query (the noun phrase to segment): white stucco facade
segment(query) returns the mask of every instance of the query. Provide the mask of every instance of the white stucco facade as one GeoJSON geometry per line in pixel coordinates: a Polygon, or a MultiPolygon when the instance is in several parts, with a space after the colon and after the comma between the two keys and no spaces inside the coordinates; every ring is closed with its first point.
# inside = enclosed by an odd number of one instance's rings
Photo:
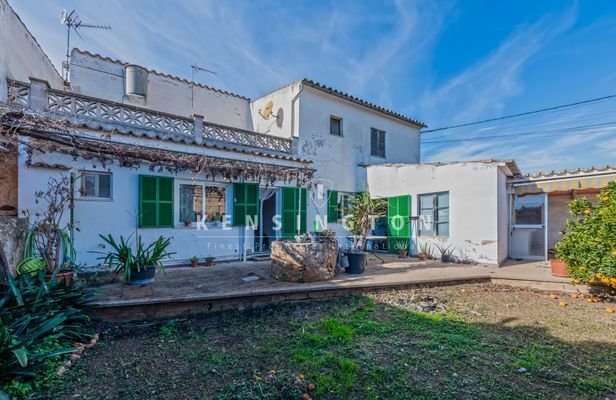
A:
{"type": "MultiPolygon", "coordinates": [[[[253,118],[253,125],[256,131],[287,138],[292,137],[297,139],[297,156],[313,161],[316,183],[323,185],[324,195],[329,188],[342,193],[353,193],[364,190],[367,186],[365,165],[387,163],[418,163],[420,159],[420,123],[410,123],[337,95],[332,94],[301,81],[297,81],[253,101],[251,105],[253,118]],[[385,157],[370,156],[371,127],[385,132],[385,157]],[[341,121],[342,135],[338,136],[330,134],[330,117],[335,117],[341,121]],[[273,116],[266,120],[260,113],[266,108],[268,101],[273,103],[273,116]]],[[[316,218],[324,219],[327,214],[326,202],[313,199],[309,203],[308,220],[312,221],[316,218]]],[[[340,236],[345,236],[349,233],[336,221],[328,221],[330,227],[340,236]]]]}
{"type": "Polygon", "coordinates": [[[434,245],[440,243],[451,246],[457,259],[493,264],[498,264],[507,258],[508,218],[507,178],[511,173],[506,162],[462,162],[456,163],[407,165],[401,164],[368,166],[367,170],[368,184],[371,194],[376,197],[386,198],[392,196],[411,195],[411,215],[418,216],[419,195],[447,192],[449,196],[449,234],[445,236],[417,236],[418,229],[413,233],[416,252],[420,243],[432,244],[433,255],[440,256],[434,245]]]}
{"type": "Polygon", "coordinates": [[[126,75],[125,67],[127,63],[96,55],[83,51],[73,49],[71,54],[70,87],[73,92],[114,102],[128,104],[188,118],[196,114],[204,117],[204,121],[241,129],[252,130],[252,122],[249,99],[244,97],[208,87],[198,84],[192,84],[187,80],[150,70],[147,75],[147,96],[129,96],[125,95],[126,75]]]}
{"type": "Polygon", "coordinates": [[[62,88],[64,82],[45,53],[20,19],[10,6],[6,0],[0,0],[0,102],[7,101],[7,78],[28,82],[31,77],[46,81],[53,87],[62,88]]]}

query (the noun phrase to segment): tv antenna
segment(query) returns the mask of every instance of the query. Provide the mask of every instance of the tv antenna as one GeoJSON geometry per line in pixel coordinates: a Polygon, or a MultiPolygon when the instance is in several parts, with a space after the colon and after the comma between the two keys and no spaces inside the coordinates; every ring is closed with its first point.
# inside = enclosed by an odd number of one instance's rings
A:
{"type": "Polygon", "coordinates": [[[83,38],[78,30],[84,28],[106,30],[111,30],[111,26],[105,25],[83,23],[74,9],[69,13],[66,9],[62,9],[60,15],[60,23],[67,26],[67,36],[66,59],[63,65],[63,72],[65,81],[68,81],[69,77],[70,55],[70,37],[71,29],[73,29],[78,36],[83,40],[83,38]]]}
{"type": "Polygon", "coordinates": [[[195,73],[201,72],[205,72],[210,74],[217,75],[217,72],[201,67],[196,64],[192,64],[194,65],[191,65],[191,83],[190,81],[191,89],[191,106],[194,106],[194,79],[195,73]]]}

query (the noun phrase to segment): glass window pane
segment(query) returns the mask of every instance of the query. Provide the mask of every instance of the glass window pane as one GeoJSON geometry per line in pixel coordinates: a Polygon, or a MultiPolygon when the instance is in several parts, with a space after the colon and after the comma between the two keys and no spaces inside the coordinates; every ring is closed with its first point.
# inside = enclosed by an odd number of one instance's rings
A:
{"type": "Polygon", "coordinates": [[[191,185],[181,184],[179,196],[180,210],[179,217],[181,222],[189,220],[195,222],[201,219],[202,209],[202,203],[203,199],[202,194],[202,189],[200,185],[191,185]]]}
{"type": "Polygon", "coordinates": [[[511,240],[511,256],[515,258],[538,257],[544,257],[545,253],[545,235],[544,228],[516,228],[512,231],[511,240]]]}
{"type": "Polygon", "coordinates": [[[97,183],[96,185],[97,176],[93,174],[87,174],[83,176],[82,183],[82,196],[91,197],[97,197],[97,183]]]}
{"type": "Polygon", "coordinates": [[[422,195],[418,198],[420,198],[420,208],[426,209],[430,209],[433,208],[433,195],[422,195]]]}
{"type": "Polygon", "coordinates": [[[98,197],[105,198],[111,198],[111,176],[108,174],[102,174],[98,175],[98,177],[99,182],[98,187],[98,197]]]}
{"type": "Polygon", "coordinates": [[[440,236],[449,236],[449,223],[438,223],[437,226],[437,235],[440,236]]]}
{"type": "Polygon", "coordinates": [[[516,197],[514,202],[515,204],[513,219],[513,224],[526,225],[539,225],[544,223],[544,206],[545,197],[542,193],[538,195],[528,195],[516,197]]]}
{"type": "Polygon", "coordinates": [[[440,222],[448,222],[449,220],[449,208],[439,208],[437,211],[437,221],[440,222]]]}
{"type": "Polygon", "coordinates": [[[437,196],[437,203],[438,207],[448,207],[449,205],[449,193],[447,192],[443,192],[445,193],[439,193],[435,196],[437,196]]]}
{"type": "Polygon", "coordinates": [[[206,201],[206,222],[222,222],[224,219],[226,207],[226,188],[222,187],[212,186],[206,186],[206,193],[205,197],[206,201]]]}

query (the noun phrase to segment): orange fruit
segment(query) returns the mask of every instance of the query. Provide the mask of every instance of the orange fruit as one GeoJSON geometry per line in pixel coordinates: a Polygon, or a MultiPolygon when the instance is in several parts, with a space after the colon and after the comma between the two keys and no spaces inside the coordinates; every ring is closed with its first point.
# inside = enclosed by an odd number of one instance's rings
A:
{"type": "Polygon", "coordinates": [[[560,307],[564,307],[568,305],[566,302],[562,301],[558,303],[560,304],[559,305],[560,307]]]}
{"type": "Polygon", "coordinates": [[[316,390],[316,389],[315,385],[311,383],[311,384],[308,385],[308,390],[312,392],[312,391],[316,390]]]}
{"type": "Polygon", "coordinates": [[[616,257],[616,250],[615,250],[611,252],[611,255],[616,257]]]}
{"type": "Polygon", "coordinates": [[[613,308],[607,307],[605,309],[607,313],[611,314],[615,312],[615,310],[613,308]]]}
{"type": "Polygon", "coordinates": [[[573,279],[572,283],[573,282],[575,284],[579,284],[582,282],[578,279],[573,279]]]}
{"type": "Polygon", "coordinates": [[[555,294],[551,294],[548,296],[552,299],[558,299],[558,295],[557,297],[555,294]]]}
{"type": "Polygon", "coordinates": [[[586,209],[585,211],[584,209],[584,213],[585,215],[589,215],[591,214],[591,210],[590,209],[586,209]]]}

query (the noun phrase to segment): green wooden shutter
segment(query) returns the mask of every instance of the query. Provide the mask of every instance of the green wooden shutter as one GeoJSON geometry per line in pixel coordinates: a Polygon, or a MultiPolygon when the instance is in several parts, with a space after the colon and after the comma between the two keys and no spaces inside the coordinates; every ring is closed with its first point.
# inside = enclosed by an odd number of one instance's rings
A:
{"type": "Polygon", "coordinates": [[[338,218],[338,191],[333,190],[329,190],[328,192],[327,215],[327,219],[328,223],[333,223],[337,222],[338,218]]]}
{"type": "Polygon", "coordinates": [[[233,186],[234,199],[233,206],[233,226],[247,226],[247,215],[256,224],[258,224],[259,205],[259,188],[258,184],[250,183],[234,183],[233,186]]]}
{"type": "Polygon", "coordinates": [[[302,187],[299,191],[301,202],[298,206],[299,210],[300,220],[299,234],[303,234],[307,232],[307,224],[306,226],[307,218],[307,189],[302,187]]]}
{"type": "Polygon", "coordinates": [[[397,252],[394,245],[395,242],[400,239],[409,239],[409,244],[410,246],[411,230],[410,220],[411,210],[411,197],[407,195],[388,197],[388,209],[387,213],[388,231],[388,246],[389,252],[397,252]]]}
{"type": "Polygon", "coordinates": [[[298,233],[301,234],[306,233],[307,207],[307,192],[306,188],[283,187],[282,190],[282,209],[281,234],[283,239],[293,239],[298,233]],[[300,218],[300,223],[298,228],[297,218],[299,214],[300,218]]]}
{"type": "Polygon", "coordinates": [[[174,209],[173,205],[174,193],[174,179],[169,177],[162,177],[139,175],[139,227],[143,228],[164,227],[173,227],[173,215],[174,209]]]}

